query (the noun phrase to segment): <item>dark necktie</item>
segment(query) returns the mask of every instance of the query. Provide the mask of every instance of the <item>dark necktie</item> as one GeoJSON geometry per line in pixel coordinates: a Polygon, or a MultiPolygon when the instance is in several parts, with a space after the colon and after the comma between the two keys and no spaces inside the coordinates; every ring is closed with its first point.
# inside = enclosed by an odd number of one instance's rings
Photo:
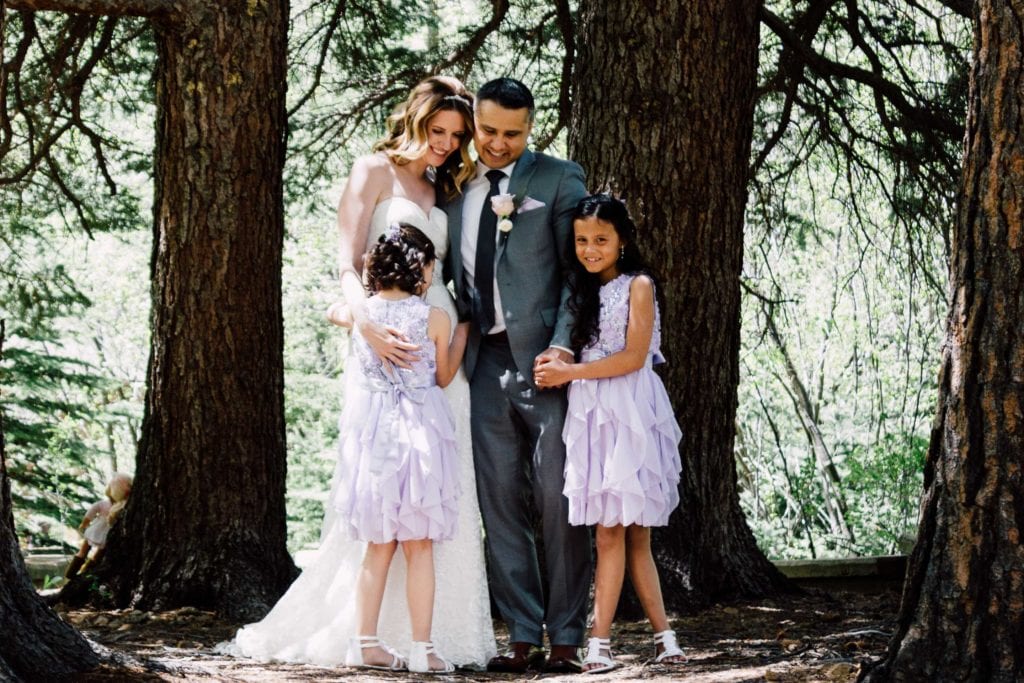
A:
{"type": "Polygon", "coordinates": [[[499,181],[506,176],[501,170],[491,170],[486,173],[486,177],[490,182],[490,189],[481,211],[475,257],[474,280],[479,296],[480,306],[480,325],[482,334],[486,334],[495,325],[494,286],[494,270],[497,218],[491,206],[491,198],[500,194],[499,181]]]}

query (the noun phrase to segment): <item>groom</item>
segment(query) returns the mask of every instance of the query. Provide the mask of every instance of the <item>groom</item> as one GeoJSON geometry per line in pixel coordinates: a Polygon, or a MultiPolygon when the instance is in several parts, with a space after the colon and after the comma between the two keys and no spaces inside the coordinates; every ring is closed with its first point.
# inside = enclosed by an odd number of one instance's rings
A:
{"type": "Polygon", "coordinates": [[[568,525],[567,501],[562,493],[565,452],[561,434],[566,411],[565,389],[539,390],[533,383],[533,365],[551,355],[572,361],[569,345],[571,319],[564,276],[572,250],[572,210],[585,193],[583,170],[576,164],[530,151],[527,147],[535,112],[533,95],[521,81],[501,77],[482,86],[476,96],[474,145],[478,156],[477,173],[462,196],[448,206],[450,245],[449,275],[454,282],[462,310],[472,323],[464,364],[471,389],[471,425],[478,495],[486,533],[490,589],[509,631],[510,651],[489,661],[488,670],[521,673],[544,662],[542,646],[545,625],[552,648],[543,671],[569,673],[580,671],[576,650],[583,642],[591,566],[588,528],[568,525]],[[489,197],[506,193],[514,196],[514,211],[498,216],[489,197]],[[537,550],[538,539],[543,545],[549,595],[543,595],[537,550]],[[543,539],[535,538],[532,505],[540,515],[543,539]]]}

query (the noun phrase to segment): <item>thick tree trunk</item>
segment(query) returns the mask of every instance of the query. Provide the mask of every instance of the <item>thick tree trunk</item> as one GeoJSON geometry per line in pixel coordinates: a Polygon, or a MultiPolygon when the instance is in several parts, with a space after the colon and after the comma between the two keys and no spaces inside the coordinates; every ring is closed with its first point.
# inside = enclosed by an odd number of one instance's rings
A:
{"type": "Polygon", "coordinates": [[[925,486],[917,544],[911,557],[897,628],[885,660],[865,676],[871,681],[1024,681],[1024,549],[1020,538],[1024,517],[1024,484],[1020,465],[1024,446],[1024,161],[1024,3],[1020,0],[980,0],[978,6],[961,197],[955,229],[951,269],[951,304],[939,385],[939,405],[925,468],[925,486]]]}
{"type": "MultiPolygon", "coordinates": [[[[28,575],[14,531],[13,511],[4,450],[3,416],[0,412],[0,635],[0,681],[68,680],[75,674],[91,670],[98,666],[99,660],[85,639],[44,604],[36,592],[28,575]]],[[[2,357],[3,325],[0,320],[0,357],[2,357]]]]}
{"type": "Polygon", "coordinates": [[[283,395],[283,324],[281,301],[283,226],[282,174],[285,151],[285,62],[288,9],[286,0],[215,2],[189,2],[186,15],[155,23],[158,52],[156,172],[154,219],[152,342],[144,420],[133,491],[123,525],[118,525],[100,573],[111,581],[117,601],[151,609],[194,604],[246,619],[263,614],[289,584],[296,570],[287,552],[284,498],[286,464],[283,395]]]}
{"type": "Polygon", "coordinates": [[[758,0],[652,0],[648,2],[586,0],[580,4],[581,22],[575,73],[570,155],[587,169],[591,189],[609,189],[626,197],[641,230],[639,246],[652,264],[665,297],[663,346],[669,362],[662,373],[684,433],[682,503],[668,528],[655,535],[655,552],[660,565],[667,606],[677,608],[738,595],[761,596],[790,587],[759,550],[739,507],[734,454],[740,335],[740,277],[742,265],[744,210],[751,139],[758,42],[758,0]]]}

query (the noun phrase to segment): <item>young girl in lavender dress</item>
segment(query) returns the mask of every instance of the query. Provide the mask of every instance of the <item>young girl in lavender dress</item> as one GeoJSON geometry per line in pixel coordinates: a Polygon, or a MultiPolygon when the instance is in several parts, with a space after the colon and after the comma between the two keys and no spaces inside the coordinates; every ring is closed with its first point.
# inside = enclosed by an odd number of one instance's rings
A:
{"type": "MultiPolygon", "coordinates": [[[[427,673],[449,673],[455,668],[435,651],[430,641],[434,593],[433,543],[450,539],[456,533],[458,486],[454,419],[442,390],[453,378],[461,362],[469,324],[458,325],[452,339],[449,318],[443,310],[429,305],[420,296],[431,281],[436,256],[431,241],[416,227],[395,224],[382,236],[366,257],[365,274],[370,296],[365,303],[368,316],[379,324],[398,330],[422,350],[408,370],[382,362],[356,330],[353,334],[355,357],[360,366],[360,380],[354,394],[347,396],[341,420],[340,483],[332,501],[353,539],[368,542],[355,590],[358,634],[350,639],[346,662],[348,666],[427,673]],[[399,545],[407,562],[406,592],[413,639],[410,653],[406,659],[378,639],[377,628],[389,567],[399,545]]],[[[334,323],[350,325],[344,306],[335,306],[327,313],[334,323]]]]}
{"type": "Polygon", "coordinates": [[[577,316],[572,339],[574,347],[583,349],[580,363],[548,362],[535,368],[537,385],[548,388],[570,382],[568,414],[563,432],[566,449],[564,494],[569,498],[569,522],[574,525],[596,525],[597,556],[593,626],[582,670],[588,674],[612,670],[616,665],[610,649],[610,633],[626,567],[655,634],[656,662],[670,664],[686,661],[665,613],[657,570],[650,548],[650,526],[664,526],[679,502],[678,489],[681,467],[678,451],[681,434],[664,387],[651,365],[665,361],[660,352],[660,323],[654,283],[635,246],[636,229],[623,202],[603,193],[582,199],[574,214],[575,253],[578,261],[570,306],[577,316]]]}

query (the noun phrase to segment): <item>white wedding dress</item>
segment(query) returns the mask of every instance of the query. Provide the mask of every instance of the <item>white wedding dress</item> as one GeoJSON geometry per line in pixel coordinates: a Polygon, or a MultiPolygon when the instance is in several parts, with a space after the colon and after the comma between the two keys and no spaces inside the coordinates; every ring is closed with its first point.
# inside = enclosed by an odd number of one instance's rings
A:
{"type": "MultiPolygon", "coordinates": [[[[350,636],[356,635],[355,584],[366,544],[351,540],[331,508],[327,510],[321,535],[321,546],[300,575],[263,620],[240,629],[234,640],[219,647],[219,651],[269,661],[299,662],[328,667],[343,665],[350,636]]],[[[496,652],[486,577],[481,526],[471,448],[469,388],[462,370],[444,391],[456,420],[461,489],[457,534],[452,540],[434,545],[436,584],[432,636],[439,653],[457,665],[481,669],[496,652]]],[[[391,197],[378,204],[372,218],[367,247],[374,244],[391,223],[404,222],[418,227],[434,242],[438,263],[425,301],[444,310],[455,320],[456,314],[452,298],[443,284],[440,267],[448,247],[447,216],[436,206],[426,215],[416,203],[401,197],[391,197]]],[[[405,562],[400,550],[395,554],[388,578],[377,634],[405,656],[410,651],[411,635],[405,596],[405,562]]],[[[338,484],[336,475],[332,491],[338,484]]]]}

